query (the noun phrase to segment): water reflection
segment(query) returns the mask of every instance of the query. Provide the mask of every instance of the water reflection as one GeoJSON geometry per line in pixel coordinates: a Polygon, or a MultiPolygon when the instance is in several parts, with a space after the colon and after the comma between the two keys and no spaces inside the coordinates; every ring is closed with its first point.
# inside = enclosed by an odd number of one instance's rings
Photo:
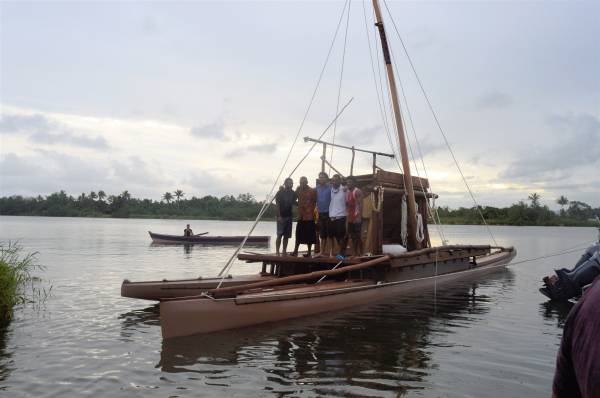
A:
{"type": "MultiPolygon", "coordinates": [[[[9,375],[11,370],[10,365],[12,355],[7,350],[6,344],[8,339],[8,325],[0,325],[0,383],[7,379],[9,375]]],[[[0,391],[6,389],[6,387],[0,384],[0,391]]]]}
{"type": "Polygon", "coordinates": [[[144,332],[144,329],[151,327],[160,326],[159,309],[158,303],[145,308],[131,311],[126,313],[120,314],[118,318],[121,320],[121,337],[128,341],[131,336],[139,332],[144,332]]]}
{"type": "Polygon", "coordinates": [[[454,333],[456,328],[465,327],[480,320],[491,308],[491,298],[514,283],[512,271],[505,271],[481,283],[459,283],[386,302],[345,313],[329,314],[288,321],[283,324],[271,324],[205,335],[163,340],[160,362],[156,365],[164,372],[204,374],[207,379],[219,379],[219,383],[229,385],[229,370],[241,366],[261,369],[266,379],[276,387],[295,386],[290,392],[296,395],[301,385],[304,390],[319,386],[313,393],[332,395],[356,394],[363,390],[389,391],[400,396],[410,390],[423,388],[424,380],[436,366],[432,361],[431,347],[445,345],[439,343],[440,335],[454,333]],[[492,286],[494,291],[491,295],[482,294],[480,286],[487,288],[492,286]]]}
{"type": "Polygon", "coordinates": [[[545,319],[550,320],[556,320],[558,327],[563,328],[567,317],[570,311],[574,305],[571,301],[564,302],[550,301],[550,300],[540,304],[540,312],[545,319]]]}

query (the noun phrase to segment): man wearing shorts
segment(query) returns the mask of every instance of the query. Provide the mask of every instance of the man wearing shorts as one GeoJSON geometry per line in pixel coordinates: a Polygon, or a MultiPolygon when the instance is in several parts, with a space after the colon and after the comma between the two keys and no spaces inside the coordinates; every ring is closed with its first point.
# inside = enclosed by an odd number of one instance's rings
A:
{"type": "Polygon", "coordinates": [[[297,204],[297,193],[292,189],[293,185],[293,180],[290,178],[286,178],[283,188],[278,191],[275,198],[277,210],[277,227],[276,254],[279,255],[283,237],[283,255],[287,255],[287,249],[288,241],[292,234],[292,207],[297,204]]]}
{"type": "Polygon", "coordinates": [[[341,177],[337,174],[332,177],[331,198],[329,209],[329,216],[330,220],[329,225],[329,234],[338,245],[341,253],[345,249],[342,247],[346,233],[346,218],[347,214],[346,203],[346,194],[345,189],[341,184],[341,177]]]}
{"type": "Polygon", "coordinates": [[[356,182],[355,177],[351,176],[347,178],[346,202],[347,208],[347,232],[341,250],[341,254],[345,256],[345,251],[349,239],[352,239],[352,248],[354,256],[360,256],[364,251],[361,234],[362,220],[362,205],[363,195],[361,190],[356,187],[356,182]]]}
{"type": "Polygon", "coordinates": [[[323,254],[331,250],[327,242],[330,237],[328,230],[329,218],[329,208],[331,200],[331,187],[327,173],[323,172],[320,172],[316,189],[316,197],[317,195],[316,203],[318,214],[318,219],[319,233],[321,241],[320,248],[320,253],[323,254]]]}

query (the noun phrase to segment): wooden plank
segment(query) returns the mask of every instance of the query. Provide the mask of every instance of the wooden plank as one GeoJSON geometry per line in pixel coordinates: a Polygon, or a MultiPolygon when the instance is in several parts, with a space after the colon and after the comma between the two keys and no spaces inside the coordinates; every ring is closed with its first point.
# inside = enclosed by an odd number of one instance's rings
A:
{"type": "MultiPolygon", "coordinates": [[[[340,261],[334,257],[330,257],[326,256],[322,257],[313,257],[291,256],[280,256],[273,254],[258,254],[240,253],[238,255],[238,259],[248,262],[262,262],[280,264],[336,264],[340,261]]],[[[343,260],[343,264],[356,264],[362,262],[360,261],[366,257],[362,257],[343,260]]]]}
{"type": "MultiPolygon", "coordinates": [[[[391,266],[393,268],[407,267],[412,266],[428,264],[432,264],[436,262],[436,255],[428,252],[427,254],[422,254],[415,257],[399,258],[393,258],[391,266]]],[[[456,260],[468,258],[475,256],[480,256],[488,254],[490,252],[483,249],[478,249],[476,250],[458,250],[450,252],[440,252],[437,256],[437,262],[439,263],[450,260],[456,260]]]]}
{"type": "Polygon", "coordinates": [[[325,271],[318,271],[274,279],[275,280],[264,281],[229,287],[209,290],[208,293],[212,294],[215,298],[229,297],[234,296],[238,293],[250,289],[268,287],[318,279],[324,276],[330,276],[345,273],[351,271],[372,267],[376,265],[381,264],[390,260],[390,256],[382,256],[369,261],[325,271]]]}
{"type": "MultiPolygon", "coordinates": [[[[377,170],[376,177],[377,182],[382,183],[389,183],[404,187],[404,178],[403,174],[381,170],[377,170]]],[[[425,189],[429,189],[429,184],[427,179],[415,176],[412,176],[412,182],[415,189],[422,190],[421,186],[425,189]]]]}

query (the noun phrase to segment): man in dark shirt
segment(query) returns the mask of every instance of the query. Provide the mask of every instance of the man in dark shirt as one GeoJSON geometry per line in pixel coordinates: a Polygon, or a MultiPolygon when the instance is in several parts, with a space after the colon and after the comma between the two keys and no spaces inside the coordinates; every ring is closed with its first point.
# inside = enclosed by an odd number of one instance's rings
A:
{"type": "Polygon", "coordinates": [[[298,200],[296,192],[292,189],[293,185],[293,180],[290,178],[286,178],[283,189],[279,190],[275,198],[277,210],[277,229],[276,250],[276,254],[279,255],[282,238],[283,238],[283,254],[287,255],[287,249],[288,241],[292,233],[292,207],[297,204],[297,200],[298,200]]]}
{"type": "Polygon", "coordinates": [[[189,237],[193,236],[193,232],[190,226],[190,224],[187,224],[185,229],[184,230],[184,235],[185,237],[189,237]]]}
{"type": "Polygon", "coordinates": [[[600,334],[600,277],[597,277],[591,286],[571,311],[566,321],[561,344],[558,354],[553,385],[553,397],[558,398],[595,398],[600,397],[600,342],[598,338],[600,334]]]}

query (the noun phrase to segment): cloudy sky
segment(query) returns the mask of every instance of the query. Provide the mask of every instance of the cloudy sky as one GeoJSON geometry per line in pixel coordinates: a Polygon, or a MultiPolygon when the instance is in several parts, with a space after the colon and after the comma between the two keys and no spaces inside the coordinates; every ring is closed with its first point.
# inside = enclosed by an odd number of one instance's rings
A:
{"type": "MultiPolygon", "coordinates": [[[[128,190],[135,196],[159,199],[162,193],[182,188],[187,197],[251,192],[262,200],[271,187],[299,128],[338,25],[342,22],[316,97],[300,136],[318,137],[335,116],[341,75],[340,106],[352,100],[335,128],[335,141],[385,152],[392,151],[378,97],[380,62],[371,60],[370,53],[377,58],[371,3],[353,0],[348,18],[344,1],[268,2],[0,2],[0,195],[44,195],[62,189],[74,195],[102,189],[110,194],[128,190]]],[[[482,204],[506,206],[536,191],[551,208],[559,194],[600,207],[600,2],[581,2],[388,2],[389,8],[467,180],[482,204]]],[[[407,100],[403,110],[420,174],[424,174],[407,109],[410,113],[433,189],[441,195],[439,204],[453,207],[472,204],[418,86],[384,7],[389,39],[407,100]]],[[[315,176],[320,166],[318,149],[308,157],[295,175],[315,176]]],[[[300,139],[285,170],[289,171],[310,147],[300,139]]],[[[335,151],[332,163],[344,173],[349,171],[349,156],[335,151]]],[[[358,173],[369,171],[370,158],[357,156],[358,173]]],[[[383,168],[398,170],[394,162],[382,161],[383,168]]],[[[333,140],[333,128],[323,138],[333,140]]],[[[383,108],[390,110],[386,93],[383,108]]]]}

